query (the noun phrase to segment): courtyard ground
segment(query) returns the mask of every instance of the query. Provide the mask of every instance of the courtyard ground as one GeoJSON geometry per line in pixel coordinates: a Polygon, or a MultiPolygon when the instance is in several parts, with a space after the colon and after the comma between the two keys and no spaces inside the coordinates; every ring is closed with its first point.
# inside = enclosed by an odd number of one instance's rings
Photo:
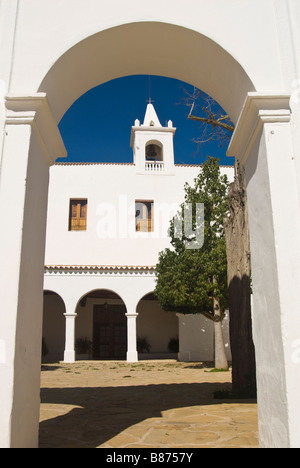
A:
{"type": "Polygon", "coordinates": [[[254,448],[258,447],[257,406],[255,400],[216,400],[213,396],[215,391],[229,390],[231,386],[231,372],[212,373],[210,368],[198,363],[180,363],[172,360],[164,361],[144,361],[134,364],[118,361],[85,361],[72,364],[46,364],[42,365],[41,384],[40,434],[40,448],[254,448]]]}

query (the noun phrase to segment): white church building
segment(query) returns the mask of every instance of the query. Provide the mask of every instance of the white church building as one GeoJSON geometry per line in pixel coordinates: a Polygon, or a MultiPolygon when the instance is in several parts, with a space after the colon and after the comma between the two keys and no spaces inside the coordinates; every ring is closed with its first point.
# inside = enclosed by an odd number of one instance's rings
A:
{"type": "MultiPolygon", "coordinates": [[[[43,336],[48,353],[45,359],[73,362],[77,359],[127,359],[130,363],[141,359],[175,357],[182,361],[213,361],[213,323],[200,315],[183,316],[162,311],[153,293],[156,281],[156,268],[159,252],[170,246],[168,234],[169,223],[184,199],[184,183],[192,184],[201,169],[196,165],[179,165],[174,163],[173,138],[176,130],[170,120],[165,128],[160,122],[152,103],[148,103],[143,124],[136,120],[131,130],[132,163],[56,163],[50,170],[49,200],[48,206],[44,286],[44,309],[43,336]]],[[[228,323],[225,319],[223,327],[227,353],[230,360],[228,323]]],[[[222,166],[220,171],[227,175],[229,180],[233,180],[233,168],[222,166]]]]}

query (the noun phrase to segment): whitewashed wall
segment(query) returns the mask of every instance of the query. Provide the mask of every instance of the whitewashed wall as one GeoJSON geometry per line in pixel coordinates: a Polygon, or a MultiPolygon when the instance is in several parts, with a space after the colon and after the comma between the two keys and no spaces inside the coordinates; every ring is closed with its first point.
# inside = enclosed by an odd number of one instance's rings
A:
{"type": "MultiPolygon", "coordinates": [[[[156,174],[137,175],[135,165],[94,164],[93,165],[54,165],[50,171],[50,178],[45,265],[132,265],[155,266],[158,260],[158,253],[164,249],[170,246],[168,235],[169,222],[184,199],[184,182],[192,183],[200,171],[200,167],[174,166],[175,175],[168,176],[156,174]],[[70,232],[68,228],[69,212],[69,203],[71,198],[88,198],[88,208],[87,231],[70,232]],[[154,232],[150,233],[135,232],[135,200],[154,200],[154,232]]],[[[228,174],[229,179],[233,181],[233,168],[222,168],[222,172],[228,174]]]]}

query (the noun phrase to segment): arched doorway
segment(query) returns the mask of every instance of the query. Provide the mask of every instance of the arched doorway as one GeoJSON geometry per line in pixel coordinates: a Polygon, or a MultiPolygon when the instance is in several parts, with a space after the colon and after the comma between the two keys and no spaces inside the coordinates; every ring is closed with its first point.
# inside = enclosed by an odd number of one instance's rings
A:
{"type": "Polygon", "coordinates": [[[123,301],[119,295],[112,291],[106,290],[96,290],[87,294],[80,300],[76,310],[77,315],[76,324],[76,359],[80,359],[82,354],[89,355],[83,357],[98,360],[125,360],[127,349],[127,326],[126,307],[123,301]],[[90,350],[83,350],[79,348],[85,343],[90,343],[90,350]]]}

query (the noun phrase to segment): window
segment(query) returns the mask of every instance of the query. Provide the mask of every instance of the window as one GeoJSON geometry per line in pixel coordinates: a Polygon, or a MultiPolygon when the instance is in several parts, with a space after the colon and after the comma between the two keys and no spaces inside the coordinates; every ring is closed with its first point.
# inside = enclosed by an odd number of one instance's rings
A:
{"type": "Polygon", "coordinates": [[[87,227],[87,199],[71,199],[70,202],[69,226],[69,231],[86,231],[87,227]]]}
{"type": "Polygon", "coordinates": [[[153,215],[153,205],[154,205],[153,201],[136,201],[135,208],[136,213],[135,218],[136,216],[136,231],[139,232],[153,232],[154,230],[153,215]]]}

